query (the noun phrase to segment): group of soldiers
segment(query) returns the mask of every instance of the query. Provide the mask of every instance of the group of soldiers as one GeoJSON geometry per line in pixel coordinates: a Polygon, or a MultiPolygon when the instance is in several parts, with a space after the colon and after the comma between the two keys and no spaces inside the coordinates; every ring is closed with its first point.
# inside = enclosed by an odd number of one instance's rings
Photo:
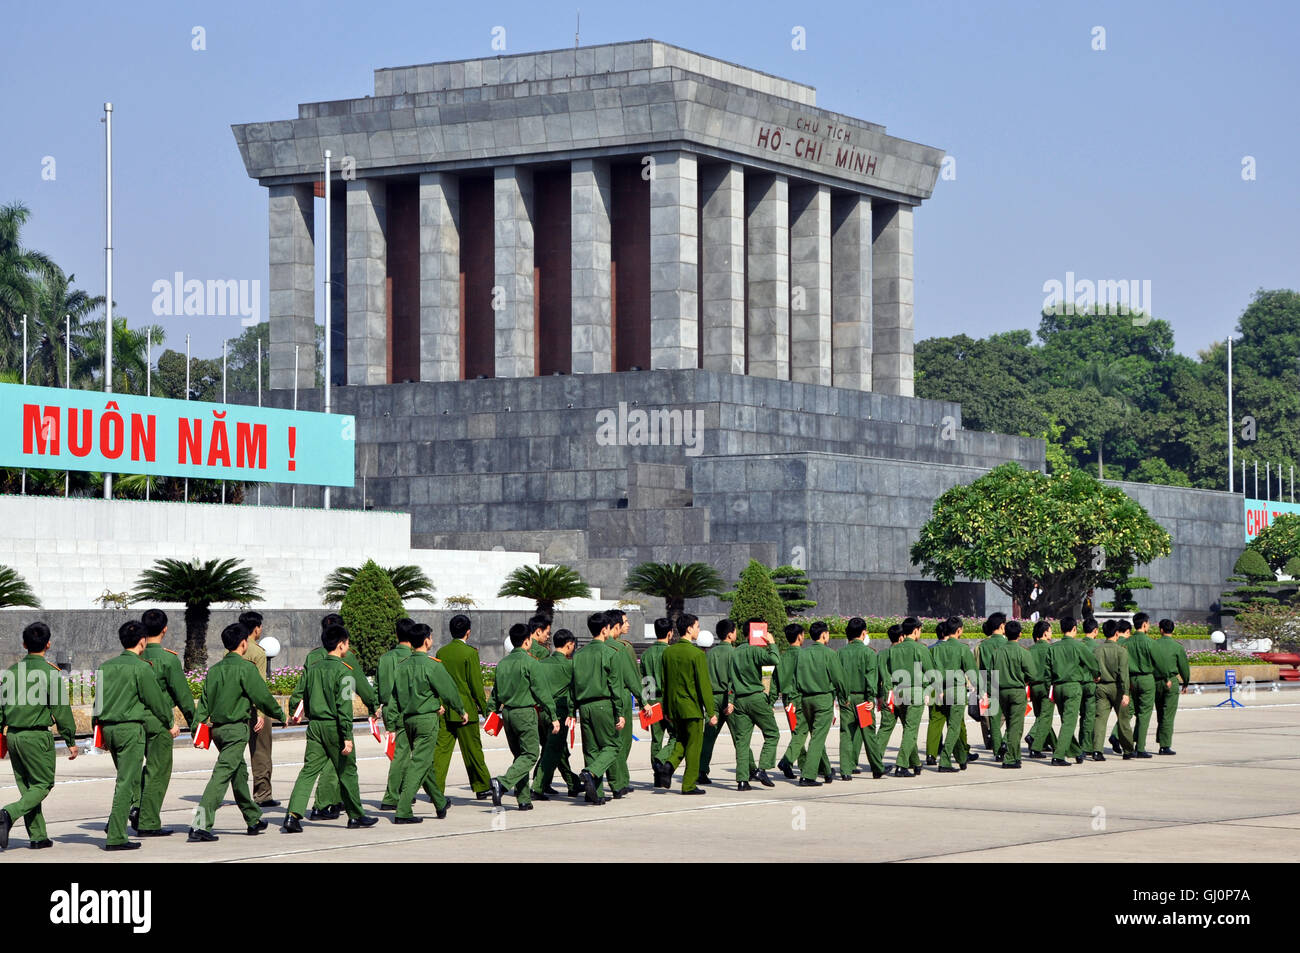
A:
{"type": "MultiPolygon", "coordinates": [[[[770,769],[806,787],[835,781],[827,751],[828,731],[839,718],[839,780],[853,780],[864,750],[873,778],[885,777],[884,753],[901,725],[894,777],[920,775],[919,725],[929,708],[926,764],[954,774],[979,757],[967,743],[966,716],[980,724],[985,744],[1008,769],[1021,768],[1021,736],[1028,707],[1035,720],[1024,740],[1029,757],[1061,766],[1104,759],[1104,740],[1125,759],[1150,757],[1145,744],[1154,712],[1160,755],[1171,755],[1175,713],[1191,672],[1170,620],[1160,620],[1161,638],[1149,638],[1150,618],[1139,612],[1130,622],[1061,619],[1059,639],[1045,620],[1032,624],[1030,649],[1021,644],[1022,624],[997,612],[983,622],[984,639],[969,649],[958,617],[940,621],[932,646],[921,643],[921,622],[909,617],[888,630],[889,648],[872,651],[862,618],[849,619],[844,647],[834,652],[825,622],[791,623],[783,630],[788,646],[782,653],[760,619],[718,622],[715,644],[707,653],[698,646],[699,618],[687,613],[654,621],[655,642],[638,658],[622,610],[598,611],[587,618],[590,640],[579,650],[574,634],[541,613],[509,629],[510,651],[498,665],[489,698],[467,615],[449,620],[450,641],[436,650],[430,626],[403,618],[396,625],[397,645],[379,659],[375,687],[363,673],[340,615],[321,620],[321,645],[310,653],[286,713],[252,660],[261,619],[227,625],[220,635],[227,654],[210,668],[196,705],[175,653],[160,646],[167,616],[155,608],[118,629],[123,652],[99,668],[94,720],[97,744],[111,754],[118,774],[106,830],[108,851],[137,849],[126,827],[139,837],[166,836],[159,813],[170,779],[175,705],[196,737],[217,746],[216,761],[187,836],[190,842],[215,841],[212,825],[229,789],[251,836],[268,829],[261,808],[279,803],[250,793],[244,750],[271,721],[307,722],[305,755],[280,831],[300,834],[303,820],[334,820],[347,813],[349,829],[374,825],[360,800],[354,734],[354,697],[359,697],[391,759],[381,810],[392,810],[394,824],[420,824],[413,802],[423,789],[441,820],[450,808],[444,790],[452,753],[459,746],[473,795],[498,809],[509,795],[521,810],[562,795],[600,804],[632,794],[629,763],[635,710],[648,730],[654,787],[668,789],[680,767],[682,795],[704,795],[716,739],[727,726],[736,750],[736,788],[774,787],[770,769]],[[503,731],[513,760],[503,775],[491,776],[482,751],[482,730],[503,731]],[[791,730],[789,746],[777,760],[780,737],[774,706],[780,700],[791,730]],[[583,763],[576,773],[570,763],[570,747],[581,730],[583,763]],[[755,729],[762,737],[757,757],[751,746],[755,729]]],[[[22,817],[33,849],[50,847],[40,806],[54,786],[54,724],[73,759],[78,753],[66,682],[47,658],[51,630],[39,621],[23,630],[26,656],[6,672],[0,719],[21,798],[0,811],[0,849],[7,848],[11,826],[22,817]]]]}

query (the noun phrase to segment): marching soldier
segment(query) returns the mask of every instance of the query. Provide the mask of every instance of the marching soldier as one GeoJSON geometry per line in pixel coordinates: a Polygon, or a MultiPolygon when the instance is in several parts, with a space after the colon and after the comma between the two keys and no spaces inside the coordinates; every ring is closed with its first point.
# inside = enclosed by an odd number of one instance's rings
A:
{"type": "MultiPolygon", "coordinates": [[[[783,706],[793,706],[796,716],[796,725],[791,734],[791,738],[786,750],[777,766],[787,779],[795,779],[794,763],[803,760],[809,729],[807,719],[802,715],[800,698],[797,685],[797,668],[806,633],[802,625],[792,621],[783,629],[789,648],[782,654],[773,679],[773,695],[779,692],[783,706]]],[[[831,780],[831,770],[828,758],[824,753],[819,771],[827,780],[831,780]]]]}
{"type": "Polygon", "coordinates": [[[885,772],[878,747],[874,726],[863,728],[858,721],[857,706],[866,702],[873,711],[875,700],[880,694],[880,674],[879,657],[865,642],[866,623],[861,617],[854,617],[849,620],[846,627],[846,645],[838,654],[844,679],[845,696],[841,701],[841,718],[839,759],[841,780],[852,780],[864,746],[874,779],[879,779],[885,772]]]}
{"type": "MultiPolygon", "coordinates": [[[[1051,686],[1052,694],[1061,719],[1061,728],[1053,751],[1052,766],[1068,766],[1070,757],[1074,756],[1076,763],[1083,763],[1084,754],[1076,739],[1076,723],[1080,715],[1084,683],[1095,679],[1098,671],[1094,652],[1075,638],[1076,621],[1067,615],[1060,620],[1062,639],[1050,647],[1045,660],[1045,679],[1051,686]]],[[[1050,721],[1050,705],[1045,712],[1050,721]]]]}
{"type": "Polygon", "coordinates": [[[1185,693],[1190,680],[1190,670],[1185,649],[1174,636],[1175,625],[1172,620],[1162,619],[1159,623],[1161,637],[1152,641],[1152,653],[1154,664],[1155,695],[1154,700],[1157,725],[1157,741],[1160,755],[1174,756],[1176,752],[1171,748],[1175,719],[1181,693],[1185,693]]]}
{"type": "Polygon", "coordinates": [[[503,793],[514,793],[521,811],[532,810],[529,783],[530,773],[538,761],[540,748],[539,713],[547,724],[548,734],[558,734],[562,727],[555,710],[552,694],[546,686],[546,678],[538,670],[539,662],[530,654],[531,640],[528,626],[516,624],[510,628],[509,637],[513,649],[496,667],[492,707],[502,720],[508,744],[514,760],[503,776],[491,778],[490,789],[494,808],[501,808],[503,793]]]}
{"type": "Polygon", "coordinates": [[[1030,648],[1031,664],[1029,685],[1034,721],[1033,727],[1025,739],[1031,760],[1045,758],[1044,750],[1057,748],[1057,736],[1052,726],[1053,698],[1052,685],[1047,673],[1047,656],[1052,646],[1051,623],[1040,619],[1034,623],[1032,630],[1033,643],[1030,648]]]}
{"type": "MultiPolygon", "coordinates": [[[[988,702],[992,693],[997,689],[991,684],[990,663],[998,648],[1006,644],[1005,633],[1007,618],[1003,612],[994,612],[988,616],[982,627],[986,638],[976,646],[974,653],[981,682],[979,692],[984,701],[988,702]]],[[[1004,752],[1001,725],[996,713],[991,711],[990,714],[982,717],[981,724],[986,744],[994,753],[995,759],[1002,759],[1004,752]]]]}
{"type": "Polygon", "coordinates": [[[449,621],[450,642],[439,649],[435,657],[443,665],[455,684],[465,710],[458,721],[444,715],[438,736],[434,763],[437,789],[444,792],[453,749],[459,746],[470,785],[478,800],[490,798],[490,776],[483,753],[479,717],[485,715],[488,707],[483,686],[481,661],[478,652],[469,643],[472,623],[467,615],[458,614],[449,621]]]}
{"type": "Polygon", "coordinates": [[[406,767],[410,759],[410,744],[405,732],[404,721],[396,695],[396,674],[398,664],[410,656],[412,651],[409,641],[409,632],[414,623],[410,618],[401,618],[395,624],[397,645],[380,657],[377,666],[377,692],[386,731],[394,734],[394,754],[388,771],[385,792],[380,805],[380,810],[395,810],[406,767]]]}
{"type": "Polygon", "coordinates": [[[672,720],[675,742],[671,754],[656,772],[655,781],[657,787],[670,788],[673,774],[680,763],[685,762],[681,794],[686,795],[704,795],[705,791],[697,785],[699,774],[699,760],[705,722],[717,726],[717,716],[705,653],[694,644],[700,631],[698,617],[684,612],[676,621],[675,628],[679,638],[664,653],[665,682],[664,713],[672,720]]]}
{"type": "Polygon", "coordinates": [[[772,701],[763,684],[763,665],[779,665],[779,658],[773,648],[774,639],[770,632],[764,635],[765,645],[749,645],[751,623],[763,621],[751,618],[744,625],[745,643],[739,646],[731,656],[730,675],[733,711],[731,716],[737,756],[737,790],[751,790],[750,781],[758,780],[764,787],[773,787],[774,783],[766,772],[775,766],[779,732],[772,710],[772,701]],[[756,763],[749,743],[755,727],[759,728],[764,744],[756,763]]]}
{"type": "Polygon", "coordinates": [[[640,672],[634,646],[625,637],[629,629],[626,613],[618,609],[606,610],[610,623],[610,632],[604,643],[605,647],[615,653],[615,664],[623,677],[624,686],[618,697],[622,726],[619,730],[618,743],[618,754],[607,773],[607,779],[610,783],[614,799],[620,799],[632,793],[628,763],[633,737],[632,699],[643,710],[646,706],[640,672]]]}
{"type": "MultiPolygon", "coordinates": [[[[1118,745],[1126,761],[1132,757],[1133,739],[1130,726],[1121,712],[1130,703],[1127,691],[1131,679],[1127,648],[1118,642],[1118,628],[1113,620],[1106,620],[1102,627],[1105,640],[1096,648],[1096,659],[1099,669],[1096,692],[1096,713],[1093,731],[1094,744],[1105,738],[1108,718],[1111,711],[1115,711],[1117,718],[1118,745]]],[[[1092,761],[1105,761],[1104,755],[1099,751],[1093,751],[1092,761]]]]}
{"type": "Polygon", "coordinates": [[[578,775],[587,803],[605,804],[603,780],[618,755],[619,733],[624,724],[624,717],[620,712],[620,697],[625,687],[618,656],[604,644],[614,625],[604,611],[589,615],[587,622],[592,641],[574,654],[571,688],[576,702],[581,728],[585,769],[578,775]]]}
{"type": "Polygon", "coordinates": [[[975,661],[972,652],[954,636],[958,629],[950,619],[940,621],[936,630],[941,640],[930,649],[931,659],[940,684],[937,709],[940,722],[947,726],[939,757],[938,771],[942,773],[955,773],[966,768],[971,755],[964,733],[964,718],[969,689],[973,688],[975,661]],[[951,766],[955,757],[958,767],[951,766]]]}
{"type": "MultiPolygon", "coordinates": [[[[553,652],[541,662],[540,671],[555,702],[556,718],[566,727],[571,726],[575,714],[572,692],[573,654],[576,648],[575,638],[568,629],[560,629],[552,638],[553,652]]],[[[567,795],[572,798],[581,794],[581,787],[569,764],[568,734],[563,728],[557,733],[542,733],[543,715],[539,712],[539,736],[544,740],[540,761],[533,778],[532,799],[545,801],[560,793],[550,785],[556,769],[567,786],[567,795]]]]}
{"type": "MultiPolygon", "coordinates": [[[[718,715],[717,724],[705,726],[700,760],[700,775],[698,783],[703,785],[712,784],[709,774],[712,754],[716,742],[732,711],[730,697],[730,661],[735,650],[736,624],[729,619],[721,619],[716,626],[716,635],[719,641],[707,651],[706,657],[714,698],[714,708],[718,715]]],[[[737,773],[738,782],[744,779],[737,773]]]]}
{"type": "MultiPolygon", "coordinates": [[[[272,753],[273,725],[271,720],[263,718],[260,713],[254,712],[250,724],[249,751],[251,765],[252,795],[260,808],[279,807],[281,803],[272,797],[272,753]]],[[[263,634],[263,615],[250,609],[240,614],[238,621],[248,629],[250,634],[245,658],[255,666],[264,682],[268,675],[268,657],[259,644],[263,634]]],[[[150,657],[147,649],[145,658],[150,657]]]]}
{"type": "Polygon", "coordinates": [[[529,651],[533,658],[539,661],[544,661],[553,653],[549,645],[551,637],[551,619],[546,614],[537,613],[529,619],[527,625],[531,641],[529,651]]]}
{"type": "MultiPolygon", "coordinates": [[[[846,699],[843,674],[837,654],[828,648],[829,631],[826,623],[819,620],[810,625],[811,642],[803,649],[796,673],[797,684],[802,703],[801,713],[809,723],[809,745],[799,763],[800,786],[821,786],[816,777],[818,767],[826,758],[826,740],[832,723],[835,699],[846,699]]],[[[826,771],[827,783],[831,781],[829,766],[826,771]]]]}
{"type": "Polygon", "coordinates": [[[1130,682],[1129,691],[1132,713],[1135,720],[1133,728],[1134,747],[1133,758],[1151,758],[1151,754],[1145,750],[1146,739],[1154,705],[1155,693],[1155,662],[1152,648],[1154,644],[1148,634],[1150,626],[1148,613],[1139,612],[1133,616],[1133,633],[1124,642],[1129,658],[1130,682]]]}
{"type": "Polygon", "coordinates": [[[891,643],[883,659],[885,666],[883,691],[893,696],[894,711],[883,711],[877,746],[883,759],[895,726],[902,723],[903,732],[893,773],[895,777],[916,777],[922,773],[917,744],[919,725],[925,702],[924,674],[934,667],[929,651],[911,636],[920,630],[920,621],[908,616],[901,625],[891,626],[888,633],[891,643]]]}
{"type": "MultiPolygon", "coordinates": [[[[663,683],[663,670],[662,655],[668,646],[672,632],[672,623],[666,618],[656,618],[653,623],[656,639],[655,643],[648,647],[641,657],[640,664],[643,685],[647,702],[651,704],[662,701],[663,683]]],[[[656,764],[663,761],[671,750],[671,744],[665,744],[665,736],[667,727],[666,720],[662,719],[651,726],[651,761],[652,771],[656,764]]]]}
{"type": "MultiPolygon", "coordinates": [[[[128,813],[128,823],[138,837],[169,836],[172,830],[161,828],[161,806],[171,779],[173,760],[173,740],[179,733],[170,714],[167,722],[160,722],[147,712],[145,764],[136,798],[137,805],[128,813]]],[[[147,609],[141,619],[146,631],[145,648],[140,657],[151,664],[164,698],[180,710],[191,731],[195,723],[195,708],[193,694],[184,678],[183,667],[177,653],[164,648],[160,644],[168,629],[167,616],[161,609],[147,609]]]]}
{"type": "MultiPolygon", "coordinates": [[[[1022,628],[1018,620],[1005,622],[1005,644],[998,645],[987,662],[991,677],[996,679],[1001,718],[1005,720],[1006,732],[1003,739],[1004,749],[1003,768],[1021,769],[1020,750],[1025,711],[1026,685],[1031,665],[1029,653],[1018,641],[1022,628]]],[[[1000,721],[995,716],[992,721],[996,724],[1000,721]]]]}
{"type": "MultiPolygon", "coordinates": [[[[1081,674],[1081,690],[1080,721],[1078,740],[1080,750],[1086,757],[1099,750],[1100,745],[1093,745],[1093,731],[1096,707],[1096,680],[1084,670],[1081,674]]],[[[1095,663],[1097,655],[1097,648],[1102,641],[1098,636],[1098,624],[1095,618],[1087,617],[1081,624],[1082,637],[1079,642],[1091,653],[1095,663]]]]}
{"type": "Polygon", "coordinates": [[[428,625],[417,623],[406,630],[412,653],[396,665],[396,703],[402,714],[405,734],[411,751],[398,792],[394,824],[417,824],[424,820],[413,815],[413,804],[417,791],[422,787],[430,795],[438,820],[446,817],[449,805],[443,789],[436,781],[435,757],[442,724],[460,722],[464,717],[462,700],[455,682],[442,664],[430,655],[432,631],[428,625]]]}

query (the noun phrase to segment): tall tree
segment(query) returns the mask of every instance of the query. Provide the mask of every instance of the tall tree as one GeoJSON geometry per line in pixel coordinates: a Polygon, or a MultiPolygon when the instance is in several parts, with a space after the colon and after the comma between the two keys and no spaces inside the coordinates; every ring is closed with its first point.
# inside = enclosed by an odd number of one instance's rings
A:
{"type": "Polygon", "coordinates": [[[21,231],[30,216],[29,208],[19,203],[0,206],[0,365],[10,368],[21,366],[21,323],[23,314],[34,315],[39,307],[39,279],[51,276],[57,267],[44,253],[26,248],[21,242],[21,231]]]}

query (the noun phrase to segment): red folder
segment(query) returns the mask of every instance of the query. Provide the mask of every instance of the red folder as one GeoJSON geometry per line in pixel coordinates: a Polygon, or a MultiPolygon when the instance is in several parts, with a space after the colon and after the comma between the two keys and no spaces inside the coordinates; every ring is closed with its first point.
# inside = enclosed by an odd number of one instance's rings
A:
{"type": "Polygon", "coordinates": [[[892,690],[891,690],[887,698],[887,707],[890,713],[895,713],[895,709],[894,694],[892,690]]]}
{"type": "Polygon", "coordinates": [[[1027,701],[1025,713],[1025,716],[1029,716],[1032,711],[1032,705],[1031,701],[1032,693],[1030,685],[1026,685],[1026,697],[1027,701]]]}
{"type": "Polygon", "coordinates": [[[873,724],[873,712],[868,702],[864,702],[856,705],[856,710],[859,726],[863,728],[871,727],[873,724]]]}
{"type": "Polygon", "coordinates": [[[979,711],[981,717],[987,717],[989,713],[989,702],[982,695],[979,701],[979,711]]]}
{"type": "Polygon", "coordinates": [[[211,741],[210,734],[210,729],[208,723],[200,723],[193,733],[193,743],[195,748],[209,749],[211,741]]]}
{"type": "Polygon", "coordinates": [[[371,734],[379,744],[384,744],[384,738],[379,729],[378,724],[378,719],[371,715],[368,720],[371,734]]]}
{"type": "Polygon", "coordinates": [[[749,627],[749,635],[748,644],[753,645],[765,646],[768,629],[767,623],[763,622],[761,623],[751,623],[749,627]]]}
{"type": "Polygon", "coordinates": [[[576,724],[574,724],[569,726],[569,733],[568,744],[571,749],[575,745],[576,724]]]}
{"type": "Polygon", "coordinates": [[[0,733],[0,759],[4,759],[7,755],[7,738],[5,734],[0,733]]]}
{"type": "Polygon", "coordinates": [[[293,715],[293,720],[295,723],[301,720],[304,713],[305,703],[305,699],[300,702],[293,715]]]}
{"type": "Polygon", "coordinates": [[[663,720],[662,703],[654,703],[645,708],[641,709],[639,714],[641,726],[643,730],[648,730],[653,725],[663,720]]]}
{"type": "Polygon", "coordinates": [[[1049,686],[1049,701],[1054,701],[1054,686],[1049,686]]]}
{"type": "Polygon", "coordinates": [[[94,729],[93,744],[95,748],[101,749],[105,749],[106,747],[102,730],[102,725],[96,724],[94,729]]]}
{"type": "Polygon", "coordinates": [[[495,737],[499,734],[502,726],[502,722],[500,717],[495,711],[488,714],[482,729],[487,733],[495,737]]]}
{"type": "Polygon", "coordinates": [[[796,709],[793,703],[791,703],[786,705],[786,711],[789,727],[791,731],[795,730],[797,727],[797,714],[796,709]]]}
{"type": "Polygon", "coordinates": [[[396,733],[388,733],[386,737],[385,747],[385,751],[388,759],[391,761],[395,759],[395,747],[396,733]]]}

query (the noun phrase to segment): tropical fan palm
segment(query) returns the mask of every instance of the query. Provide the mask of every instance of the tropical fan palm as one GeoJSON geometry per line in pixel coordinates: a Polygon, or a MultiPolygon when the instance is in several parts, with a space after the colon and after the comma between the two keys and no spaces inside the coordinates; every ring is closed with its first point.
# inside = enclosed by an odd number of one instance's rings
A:
{"type": "Polygon", "coordinates": [[[71,345],[73,369],[85,369],[85,363],[81,350],[83,322],[93,312],[103,307],[105,299],[72,287],[76,275],[66,275],[56,267],[52,273],[41,280],[38,286],[39,306],[29,317],[29,383],[42,386],[59,387],[72,386],[67,379],[67,359],[69,322],[71,327],[71,345]]]}
{"type": "Polygon", "coordinates": [[[51,275],[57,270],[53,262],[43,253],[23,248],[20,233],[31,212],[22,204],[14,203],[0,207],[0,364],[11,367],[20,366],[21,320],[23,314],[34,315],[39,309],[39,279],[51,275]]]}
{"type": "Polygon", "coordinates": [[[568,599],[592,597],[590,587],[582,579],[578,572],[566,565],[546,566],[523,565],[512,571],[497,593],[498,597],[521,597],[535,600],[539,614],[553,615],[555,604],[568,599]]]}
{"type": "Polygon", "coordinates": [[[645,562],[633,568],[629,573],[624,585],[625,590],[664,599],[666,615],[673,623],[683,613],[686,600],[721,595],[724,585],[723,580],[712,566],[698,562],[685,564],[645,562]]]}
{"type": "Polygon", "coordinates": [[[40,608],[40,603],[27,582],[18,572],[8,566],[0,566],[0,607],[19,607],[40,608]]]}
{"type": "MultiPolygon", "coordinates": [[[[113,390],[120,393],[144,394],[146,389],[146,376],[150,362],[148,351],[149,331],[152,330],[152,343],[157,346],[164,341],[164,330],[159,326],[129,328],[125,317],[115,316],[113,322],[113,390]]],[[[74,380],[101,387],[104,362],[104,322],[98,321],[83,326],[79,341],[81,357],[73,366],[74,380]]]]}
{"type": "Polygon", "coordinates": [[[210,606],[213,602],[245,604],[261,600],[262,594],[255,574],[238,559],[212,560],[202,562],[196,558],[190,562],[173,559],[161,559],[140,575],[131,598],[132,603],[146,601],[185,604],[186,641],[184,663],[186,670],[205,668],[207,663],[206,637],[210,618],[210,606]]]}
{"type": "MultiPolygon", "coordinates": [[[[389,568],[380,567],[389,578],[403,602],[418,599],[432,605],[436,604],[435,586],[421,568],[415,565],[403,565],[389,568]]],[[[320,592],[324,605],[339,605],[360,572],[361,567],[340,567],[328,575],[320,592]]]]}

